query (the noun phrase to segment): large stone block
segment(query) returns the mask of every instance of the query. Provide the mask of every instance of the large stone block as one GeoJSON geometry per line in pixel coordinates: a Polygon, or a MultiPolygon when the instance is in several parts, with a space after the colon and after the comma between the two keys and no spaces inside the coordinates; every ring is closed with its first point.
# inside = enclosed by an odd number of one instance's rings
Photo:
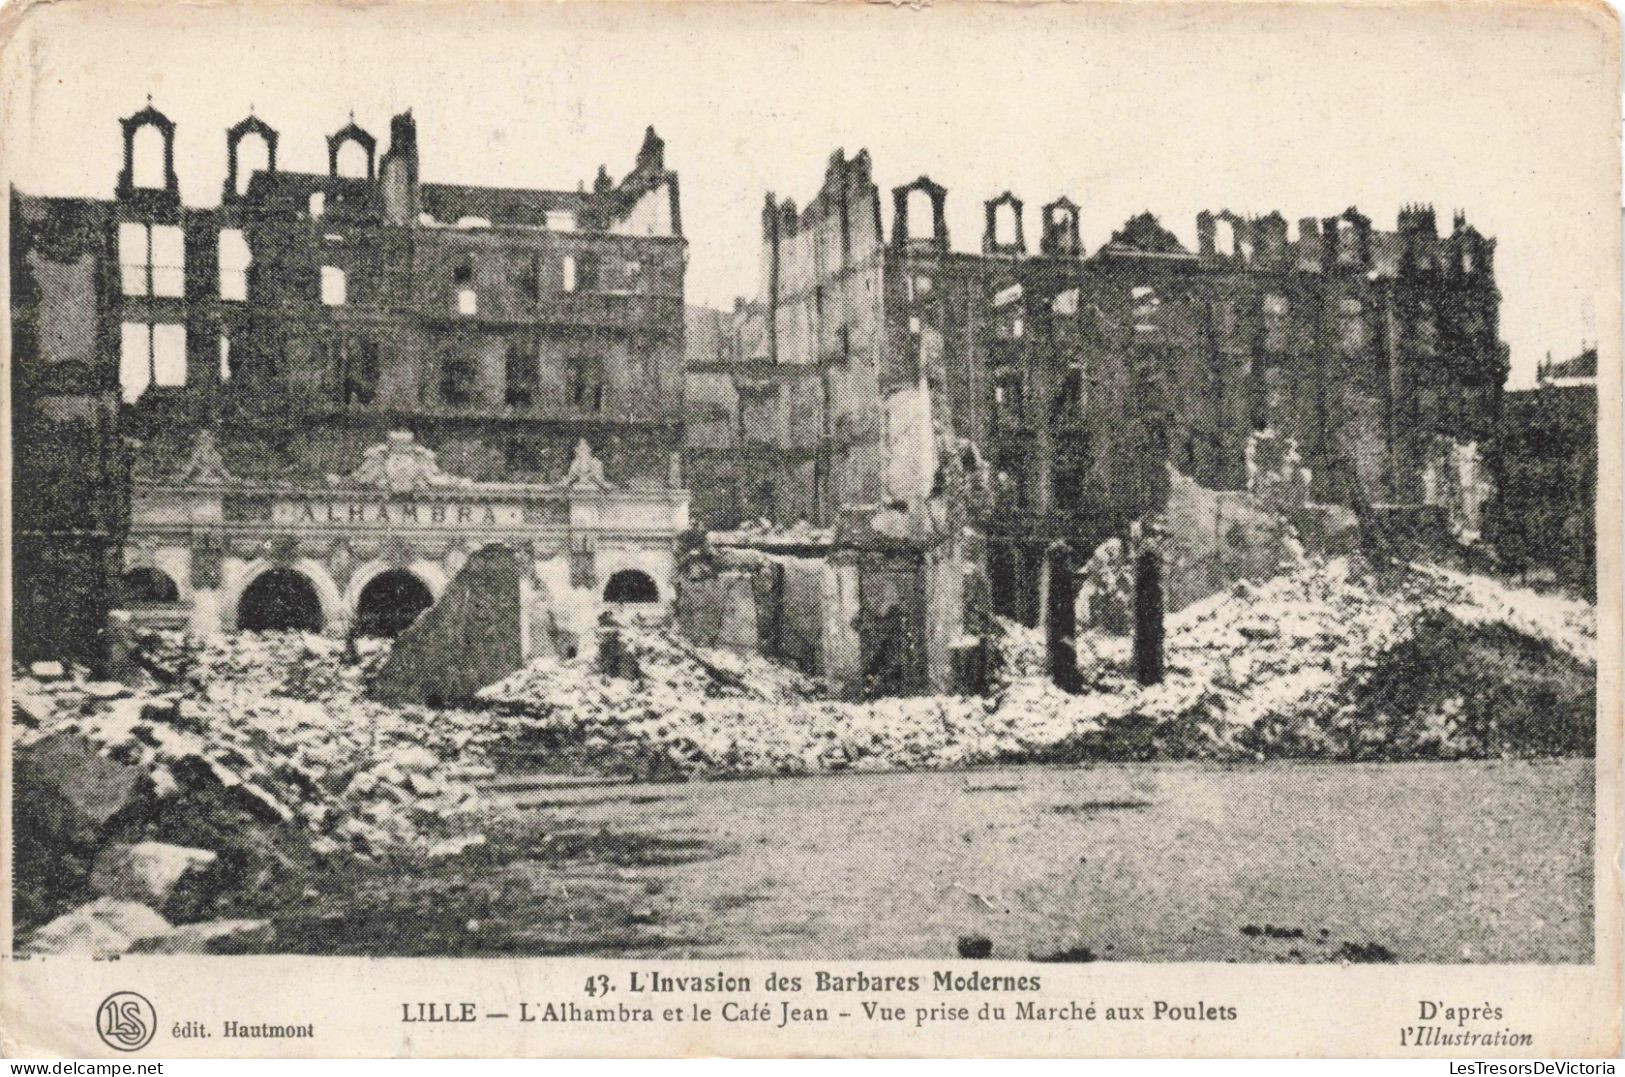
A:
{"type": "Polygon", "coordinates": [[[117,844],[105,847],[97,857],[91,876],[91,887],[99,895],[162,905],[186,875],[212,866],[217,858],[215,853],[207,850],[177,846],[154,841],[145,841],[133,845],[117,844]]]}
{"type": "Polygon", "coordinates": [[[19,782],[54,789],[82,824],[97,828],[140,797],[142,775],[138,769],[115,762],[99,755],[89,743],[76,736],[60,734],[47,737],[18,752],[15,761],[19,782]]]}
{"type": "Polygon", "coordinates": [[[439,601],[397,638],[387,661],[371,685],[372,696],[385,702],[441,704],[471,698],[477,691],[519,669],[525,663],[521,611],[521,578],[527,568],[513,549],[493,545],[477,551],[467,561],[439,601]]]}
{"type": "Polygon", "coordinates": [[[139,902],[103,897],[56,918],[37,930],[22,948],[31,954],[68,954],[108,957],[125,953],[140,939],[166,934],[172,926],[159,913],[139,902]]]}

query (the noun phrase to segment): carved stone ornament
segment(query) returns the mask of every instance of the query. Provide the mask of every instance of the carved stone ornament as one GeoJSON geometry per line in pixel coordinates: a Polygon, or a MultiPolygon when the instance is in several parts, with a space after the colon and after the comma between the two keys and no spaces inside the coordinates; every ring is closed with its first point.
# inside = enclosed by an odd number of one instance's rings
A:
{"type": "Polygon", "coordinates": [[[578,441],[570,467],[563,483],[565,487],[577,488],[608,489],[612,486],[606,479],[603,464],[594,455],[585,438],[578,441]]]}
{"type": "Polygon", "coordinates": [[[178,484],[193,485],[223,485],[237,483],[237,478],[227,468],[213,432],[206,429],[198,432],[194,439],[190,456],[174,475],[174,479],[178,484]]]}
{"type": "Polygon", "coordinates": [[[438,465],[434,451],[415,442],[413,434],[407,431],[391,431],[387,440],[366,450],[362,463],[347,476],[327,476],[329,482],[335,485],[372,487],[403,494],[429,488],[472,485],[472,480],[447,474],[438,465]]]}

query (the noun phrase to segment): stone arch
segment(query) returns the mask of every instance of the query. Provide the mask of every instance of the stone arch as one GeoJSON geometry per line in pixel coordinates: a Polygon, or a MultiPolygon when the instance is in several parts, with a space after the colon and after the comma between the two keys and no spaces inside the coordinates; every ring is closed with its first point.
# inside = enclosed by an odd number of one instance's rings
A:
{"type": "Polygon", "coordinates": [[[945,249],[949,246],[945,212],[945,189],[926,176],[922,176],[910,184],[893,188],[893,245],[900,246],[911,244],[923,244],[945,249]]]}
{"type": "MultiPolygon", "coordinates": [[[[127,200],[139,192],[159,191],[166,197],[160,201],[172,203],[178,200],[178,183],[174,167],[174,144],[175,123],[153,107],[150,103],[143,109],[120,121],[123,130],[124,152],[123,166],[118,183],[118,196],[127,200]],[[154,161],[150,167],[143,161],[138,169],[138,141],[148,144],[154,135],[161,141],[161,163],[154,161]]],[[[140,154],[144,156],[148,151],[141,147],[140,154]]]]}
{"type": "Polygon", "coordinates": [[[365,178],[370,184],[375,178],[375,159],[376,139],[368,132],[355,123],[353,117],[348,124],[328,138],[329,160],[329,175],[333,178],[344,177],[349,169],[341,170],[341,151],[348,145],[355,145],[362,152],[365,162],[365,176],[357,175],[351,178],[365,178]]]}
{"type": "Polygon", "coordinates": [[[360,635],[396,637],[434,604],[435,598],[427,583],[409,569],[393,568],[376,574],[360,589],[352,623],[360,635]]]}
{"type": "Polygon", "coordinates": [[[405,570],[418,578],[428,589],[434,601],[438,601],[444,594],[450,577],[445,568],[438,562],[425,558],[418,558],[409,562],[400,559],[392,560],[376,558],[357,567],[350,575],[348,585],[343,594],[342,602],[344,609],[353,613],[358,610],[361,593],[366,586],[379,576],[392,570],[405,570]]]}
{"type": "Polygon", "coordinates": [[[237,628],[241,630],[295,630],[318,631],[325,625],[320,599],[313,581],[295,568],[273,567],[257,575],[237,599],[237,628]]]}
{"type": "Polygon", "coordinates": [[[604,598],[606,602],[622,604],[647,604],[658,603],[661,597],[659,588],[652,577],[641,569],[620,569],[610,575],[604,588],[604,598]]]}
{"type": "Polygon", "coordinates": [[[1024,235],[1023,214],[1023,201],[1008,190],[999,196],[984,203],[986,218],[983,246],[984,253],[1025,253],[1026,248],[1024,235]]]}
{"type": "Polygon", "coordinates": [[[342,594],[324,565],[312,559],[306,558],[284,563],[261,560],[251,563],[242,575],[240,584],[233,590],[230,602],[225,611],[224,623],[241,628],[243,599],[261,578],[272,572],[293,572],[304,577],[311,587],[317,600],[320,624],[314,631],[341,624],[346,618],[342,594]]]}
{"type": "Polygon", "coordinates": [[[133,187],[148,190],[160,190],[165,188],[167,145],[163,132],[151,123],[136,128],[131,134],[131,182],[133,187]]]}
{"type": "Polygon", "coordinates": [[[130,568],[120,577],[120,592],[121,602],[130,606],[174,605],[180,602],[180,589],[175,580],[161,569],[148,565],[138,565],[130,568]]]}
{"type": "Polygon", "coordinates": [[[224,193],[227,200],[238,198],[245,193],[254,172],[262,170],[254,167],[258,155],[250,150],[245,159],[245,151],[252,147],[262,147],[264,155],[264,172],[275,173],[278,132],[256,116],[251,115],[227,130],[227,174],[224,193]]]}

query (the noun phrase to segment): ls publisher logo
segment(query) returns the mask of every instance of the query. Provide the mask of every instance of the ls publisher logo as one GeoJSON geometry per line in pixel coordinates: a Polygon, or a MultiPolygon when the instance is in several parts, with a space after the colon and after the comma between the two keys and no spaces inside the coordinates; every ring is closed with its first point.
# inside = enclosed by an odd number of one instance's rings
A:
{"type": "Polygon", "coordinates": [[[107,1045],[121,1051],[137,1051],[151,1041],[157,1027],[156,1013],[152,1004],[140,994],[122,990],[111,995],[102,1002],[97,1012],[97,1030],[100,1037],[107,1045]]]}

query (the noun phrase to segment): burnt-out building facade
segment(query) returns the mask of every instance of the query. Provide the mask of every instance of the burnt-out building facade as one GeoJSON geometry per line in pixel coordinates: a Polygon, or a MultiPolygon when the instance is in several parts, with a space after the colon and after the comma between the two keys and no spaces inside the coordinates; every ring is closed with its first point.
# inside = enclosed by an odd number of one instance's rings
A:
{"type": "Polygon", "coordinates": [[[945,190],[926,176],[891,190],[888,235],[868,153],[832,156],[817,196],[805,207],[769,196],[764,210],[761,282],[756,299],[736,309],[733,353],[699,366],[711,380],[731,363],[738,445],[723,452],[690,452],[694,472],[732,495],[737,517],[836,526],[850,507],[905,507],[951,491],[986,544],[985,561],[996,609],[1030,623],[1037,621],[1048,551],[1063,542],[1076,561],[1166,503],[1172,477],[1211,491],[1248,491],[1257,483],[1265,449],[1285,449],[1309,499],[1375,523],[1451,494],[1450,523],[1467,542],[1477,536],[1508,359],[1499,337],[1493,241],[1458,216],[1443,233],[1430,207],[1405,207],[1389,232],[1355,210],[1290,224],[1279,214],[1202,213],[1192,251],[1148,213],[1135,217],[1092,253],[1085,250],[1076,203],[1059,196],[1032,216],[1011,191],[986,201],[979,250],[955,250],[948,235],[945,190]]]}
{"type": "Polygon", "coordinates": [[[1596,512],[1598,489],[1598,352],[1594,345],[1565,360],[1541,363],[1534,387],[1507,392],[1497,447],[1498,482],[1487,535],[1502,565],[1510,571],[1544,576],[1593,597],[1596,589],[1596,512]]]}
{"type": "Polygon", "coordinates": [[[120,434],[134,447],[129,536],[122,541],[123,602],[145,619],[212,631],[255,626],[369,631],[434,598],[471,552],[495,541],[522,549],[553,619],[579,629],[605,601],[668,601],[674,536],[688,525],[680,472],[684,257],[678,181],[652,128],[622,179],[601,168],[589,189],[551,191],[434,183],[421,179],[417,126],[410,112],[393,117],[386,147],[352,120],[328,138],[325,173],[292,173],[278,165],[279,131],[252,115],[222,135],[228,170],[218,206],[184,205],[174,164],[175,123],[150,105],[123,121],[124,163],[112,199],[44,199],[14,193],[12,241],[17,322],[36,327],[14,366],[20,379],[77,365],[115,407],[120,434]],[[72,249],[46,245],[33,221],[74,221],[72,249]]]}

